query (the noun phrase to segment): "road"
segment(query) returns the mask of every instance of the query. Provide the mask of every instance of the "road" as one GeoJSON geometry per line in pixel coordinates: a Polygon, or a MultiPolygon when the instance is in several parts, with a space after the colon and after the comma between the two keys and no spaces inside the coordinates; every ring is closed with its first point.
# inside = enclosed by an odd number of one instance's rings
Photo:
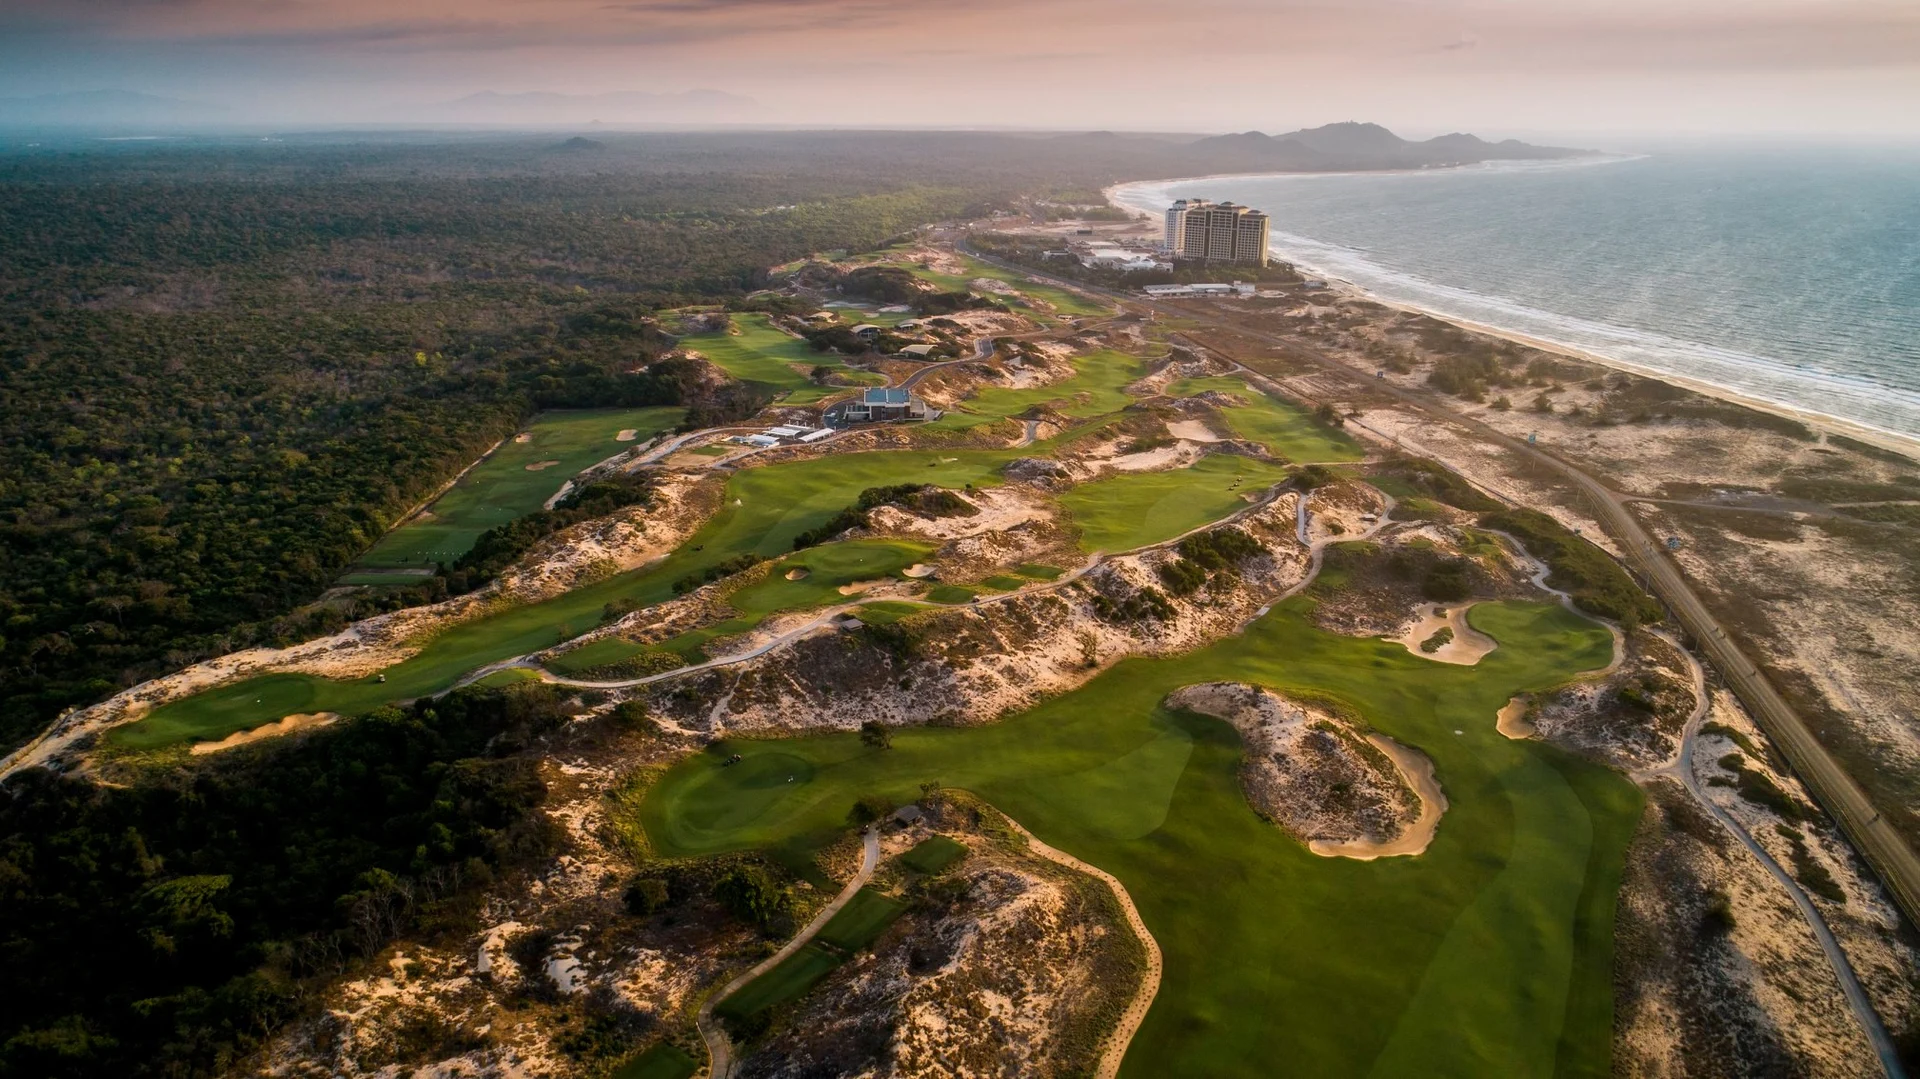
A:
{"type": "Polygon", "coordinates": [[[877,826],[871,826],[864,834],[861,866],[838,896],[826,906],[785,946],[724,986],[705,1000],[697,1012],[696,1023],[710,1054],[709,1079],[726,1079],[732,1072],[731,1044],[724,1031],[713,1019],[714,1007],[732,994],[806,945],[852,898],[871,879],[879,858],[879,835],[877,826]]]}
{"type": "Polygon", "coordinates": [[[1472,431],[1479,438],[1549,467],[1578,486],[1654,593],[1665,604],[1814,795],[1883,880],[1911,923],[1920,925],[1920,858],[1892,825],[1872,807],[1864,791],[1826,751],[1791,706],[1739,650],[1670,560],[1656,550],[1653,541],[1627,507],[1628,498],[1615,492],[1586,471],[1543,448],[1500,431],[1483,422],[1445,409],[1423,394],[1365,377],[1349,366],[1296,339],[1257,331],[1185,308],[1174,308],[1180,315],[1276,345],[1374,393],[1387,395],[1417,412],[1434,414],[1472,431]]]}
{"type": "Polygon", "coordinates": [[[1711,703],[1704,669],[1678,639],[1660,630],[1651,631],[1676,648],[1685,658],[1690,667],[1696,704],[1684,728],[1680,745],[1673,759],[1662,767],[1635,775],[1636,781],[1662,775],[1680,782],[1692,797],[1746,849],[1786,891],[1809,925],[1832,967],[1849,1008],[1878,1057],[1888,1079],[1905,1079],[1905,1072],[1896,1049],[1839,942],[1804,888],[1759,844],[1738,820],[1709,798],[1693,769],[1692,758],[1700,726],[1711,703]]]}

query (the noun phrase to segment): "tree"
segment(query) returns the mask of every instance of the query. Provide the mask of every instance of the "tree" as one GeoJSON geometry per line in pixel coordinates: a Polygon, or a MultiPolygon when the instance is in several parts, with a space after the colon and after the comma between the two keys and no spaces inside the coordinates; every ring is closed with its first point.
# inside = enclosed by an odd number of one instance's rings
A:
{"type": "Polygon", "coordinates": [[[895,807],[891,801],[880,795],[868,794],[858,798],[848,814],[849,821],[857,825],[866,825],[885,818],[892,813],[895,807]]]}
{"type": "Polygon", "coordinates": [[[649,915],[667,906],[670,900],[670,892],[665,881],[657,877],[638,877],[630,883],[623,896],[625,906],[629,913],[639,916],[649,915]]]}
{"type": "Polygon", "coordinates": [[[637,699],[629,699],[615,706],[610,715],[615,724],[623,729],[645,734],[653,734],[659,731],[658,723],[650,717],[644,701],[637,699]]]}
{"type": "Polygon", "coordinates": [[[889,726],[878,720],[868,720],[861,725],[860,736],[862,744],[870,748],[882,750],[891,749],[891,736],[889,726]]]}

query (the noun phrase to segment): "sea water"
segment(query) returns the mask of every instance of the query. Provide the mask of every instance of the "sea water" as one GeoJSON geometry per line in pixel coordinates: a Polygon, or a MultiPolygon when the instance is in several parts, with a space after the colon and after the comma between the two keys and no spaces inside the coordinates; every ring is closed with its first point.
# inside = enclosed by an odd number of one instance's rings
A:
{"type": "Polygon", "coordinates": [[[1393,173],[1229,177],[1126,185],[1119,201],[1155,214],[1176,197],[1233,200],[1271,214],[1273,254],[1316,273],[1349,281],[1386,300],[1576,348],[1635,367],[1723,387],[1751,398],[1833,416],[1907,436],[1920,436],[1920,148],[1672,152],[1393,173]]]}

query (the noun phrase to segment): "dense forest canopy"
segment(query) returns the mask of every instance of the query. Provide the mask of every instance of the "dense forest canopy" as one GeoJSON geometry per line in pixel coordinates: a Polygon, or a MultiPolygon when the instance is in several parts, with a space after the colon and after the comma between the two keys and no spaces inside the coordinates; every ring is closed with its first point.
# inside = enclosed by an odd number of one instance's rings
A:
{"type": "Polygon", "coordinates": [[[649,316],[661,306],[738,297],[764,283],[768,268],[821,250],[867,248],[923,223],[984,209],[1020,191],[1100,184],[1119,166],[1082,153],[1079,142],[1002,136],[855,133],[619,136],[581,146],[552,137],[334,138],[17,146],[0,156],[0,748],[24,742],[59,712],[211,654],[336,629],[355,608],[302,609],[400,515],[538,408],[677,403],[678,385],[640,372],[669,345],[649,316]]]}

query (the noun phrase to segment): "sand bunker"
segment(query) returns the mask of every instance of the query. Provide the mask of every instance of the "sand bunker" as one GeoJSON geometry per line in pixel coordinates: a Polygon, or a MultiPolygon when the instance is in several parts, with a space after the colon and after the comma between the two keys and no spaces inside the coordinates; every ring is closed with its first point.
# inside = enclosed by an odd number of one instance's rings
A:
{"type": "Polygon", "coordinates": [[[303,729],[329,725],[342,717],[337,713],[329,712],[291,714],[277,721],[248,730],[234,733],[217,742],[197,742],[192,744],[190,751],[192,755],[203,755],[218,752],[254,742],[284,735],[303,729]]]}
{"type": "Polygon", "coordinates": [[[1510,739],[1522,740],[1534,737],[1537,732],[1535,726],[1526,719],[1530,701],[1528,697],[1521,695],[1513,698],[1496,713],[1496,728],[1500,734],[1510,739]]]}
{"type": "Polygon", "coordinates": [[[929,578],[933,576],[935,572],[934,567],[920,563],[916,563],[902,571],[906,577],[920,579],[929,578]]]}
{"type": "Polygon", "coordinates": [[[802,568],[795,568],[787,571],[785,575],[785,579],[791,581],[797,581],[805,579],[809,576],[809,570],[802,568]]]}
{"type": "Polygon", "coordinates": [[[530,432],[522,432],[514,436],[513,441],[518,444],[523,444],[530,443],[533,437],[530,432]]]}
{"type": "Polygon", "coordinates": [[[637,429],[623,429],[616,434],[615,439],[620,442],[627,442],[635,440],[637,436],[637,429]]]}
{"type": "Polygon", "coordinates": [[[1467,612],[1473,603],[1448,607],[1422,605],[1418,619],[1409,631],[1391,639],[1403,645],[1412,654],[1441,662],[1462,665],[1473,665],[1497,647],[1497,642],[1468,625],[1467,612]],[[1429,651],[1421,647],[1443,631],[1450,631],[1451,638],[1429,651]]]}
{"type": "Polygon", "coordinates": [[[537,472],[560,464],[560,460],[547,460],[539,462],[531,463],[524,466],[525,470],[531,472],[537,472]]]}
{"type": "Polygon", "coordinates": [[[1167,429],[1174,437],[1197,442],[1218,442],[1224,440],[1203,421],[1191,419],[1167,422],[1167,429]]]}
{"type": "Polygon", "coordinates": [[[1437,826],[1447,807],[1447,802],[1436,778],[1432,761],[1423,754],[1381,735],[1370,734],[1366,740],[1389,757],[1402,777],[1418,796],[1420,803],[1419,814],[1398,838],[1382,842],[1359,839],[1340,841],[1313,840],[1308,843],[1309,850],[1316,855],[1366,860],[1395,856],[1412,856],[1424,853],[1437,831],[1437,826]]]}

